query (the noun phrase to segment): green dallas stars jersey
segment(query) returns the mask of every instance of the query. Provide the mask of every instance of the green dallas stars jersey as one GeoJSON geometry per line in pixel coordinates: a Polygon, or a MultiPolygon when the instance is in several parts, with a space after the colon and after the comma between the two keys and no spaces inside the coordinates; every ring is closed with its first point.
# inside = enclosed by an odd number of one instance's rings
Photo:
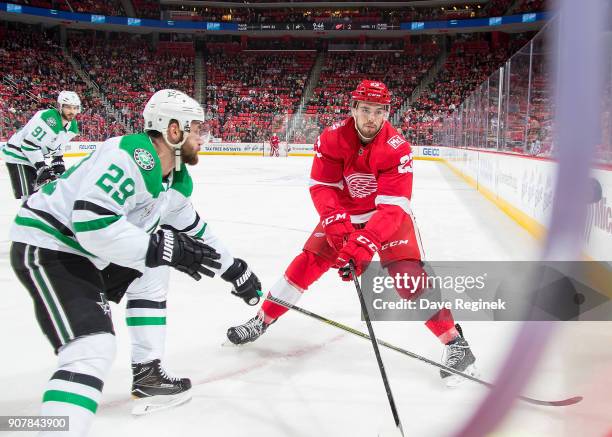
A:
{"type": "Polygon", "coordinates": [[[223,273],[233,262],[233,258],[193,208],[190,199],[193,186],[191,178],[184,163],[180,172],[172,172],[167,181],[162,180],[162,170],[160,161],[154,147],[146,133],[111,138],[105,142],[93,153],[70,168],[57,180],[47,184],[27,199],[18,213],[10,232],[10,240],[49,249],[78,254],[87,257],[100,269],[112,263],[144,271],[150,234],[161,224],[167,224],[180,231],[201,238],[221,254],[221,267],[217,273],[223,273]]]}
{"type": "Polygon", "coordinates": [[[74,118],[66,128],[62,125],[61,113],[56,109],[40,110],[19,130],[11,136],[1,151],[0,155],[7,163],[22,164],[33,166],[35,162],[40,162],[50,156],[62,156],[65,144],[79,134],[77,122],[74,118]]]}

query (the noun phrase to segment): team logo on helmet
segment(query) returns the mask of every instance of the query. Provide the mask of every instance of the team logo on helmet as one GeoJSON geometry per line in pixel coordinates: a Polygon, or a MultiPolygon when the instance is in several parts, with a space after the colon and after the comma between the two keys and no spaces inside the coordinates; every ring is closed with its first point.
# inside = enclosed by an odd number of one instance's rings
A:
{"type": "Polygon", "coordinates": [[[139,148],[134,151],[134,158],[139,167],[147,171],[154,169],[155,163],[154,158],[150,152],[144,149],[139,148]]]}

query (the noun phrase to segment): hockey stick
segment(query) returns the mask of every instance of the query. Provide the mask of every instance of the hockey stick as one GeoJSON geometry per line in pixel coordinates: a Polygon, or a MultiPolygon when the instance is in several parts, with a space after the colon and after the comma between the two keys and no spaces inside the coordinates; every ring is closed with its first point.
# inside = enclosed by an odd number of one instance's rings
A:
{"type": "MultiPolygon", "coordinates": [[[[422,356],[399,347],[379,339],[375,341],[380,345],[427,364],[457,375],[489,388],[494,388],[493,384],[462,372],[456,370],[422,356]]],[[[340,329],[367,340],[371,340],[370,336],[358,330],[343,324],[319,315],[279,299],[269,294],[266,299],[271,301],[284,307],[295,311],[309,317],[340,329]]],[[[558,407],[574,405],[582,400],[583,396],[577,396],[563,400],[549,401],[540,400],[524,396],[519,396],[520,399],[528,403],[536,405],[558,407]]]]}
{"type": "Polygon", "coordinates": [[[349,267],[359,299],[363,316],[366,322],[367,327],[372,345],[380,372],[384,385],[389,403],[397,429],[398,429],[402,437],[404,437],[403,429],[388,379],[380,353],[378,345],[369,316],[361,288],[355,270],[353,262],[349,261],[349,267]]]}

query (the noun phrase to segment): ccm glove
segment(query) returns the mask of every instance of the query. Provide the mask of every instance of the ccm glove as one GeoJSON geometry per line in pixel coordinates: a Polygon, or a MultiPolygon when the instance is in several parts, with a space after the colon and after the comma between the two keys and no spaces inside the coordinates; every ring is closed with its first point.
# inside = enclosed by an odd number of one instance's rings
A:
{"type": "Polygon", "coordinates": [[[36,191],[40,188],[47,183],[56,179],[56,177],[51,167],[47,165],[43,160],[34,164],[36,171],[36,178],[34,186],[34,191],[36,191]]]}
{"type": "Polygon", "coordinates": [[[221,275],[221,278],[233,284],[232,294],[233,294],[243,299],[247,304],[252,306],[257,305],[263,293],[261,290],[262,287],[260,282],[256,275],[252,272],[245,261],[236,257],[233,264],[227,269],[225,273],[221,275]]]}
{"type": "Polygon", "coordinates": [[[216,261],[220,258],[220,254],[213,248],[205,244],[200,240],[186,234],[167,229],[161,229],[151,235],[149,245],[146,256],[145,265],[148,267],[156,267],[164,265],[168,265],[173,267],[178,270],[187,274],[196,280],[201,280],[201,274],[214,278],[214,272],[206,268],[205,266],[219,269],[222,265],[216,261]]]}
{"type": "Polygon", "coordinates": [[[341,250],[351,233],[355,231],[355,229],[350,220],[349,214],[345,212],[338,212],[322,218],[321,223],[325,233],[326,238],[330,246],[334,248],[337,252],[341,250]]]}
{"type": "Polygon", "coordinates": [[[359,231],[353,232],[344,246],[339,253],[335,262],[334,267],[339,269],[338,272],[343,281],[349,281],[353,280],[349,264],[351,262],[353,263],[356,275],[360,276],[370,263],[374,255],[380,249],[380,244],[374,236],[368,231],[364,229],[359,231]]]}
{"type": "Polygon", "coordinates": [[[54,157],[52,161],[51,162],[51,168],[56,177],[58,177],[62,175],[66,170],[65,164],[63,158],[64,157],[59,156],[58,157],[54,157]]]}

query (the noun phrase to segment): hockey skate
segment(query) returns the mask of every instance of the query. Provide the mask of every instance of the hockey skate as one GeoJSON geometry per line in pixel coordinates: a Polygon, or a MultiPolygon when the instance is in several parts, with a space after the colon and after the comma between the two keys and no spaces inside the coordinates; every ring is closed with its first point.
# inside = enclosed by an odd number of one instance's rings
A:
{"type": "Polygon", "coordinates": [[[261,336],[273,322],[269,324],[264,321],[263,314],[259,313],[257,315],[249,320],[244,324],[229,328],[227,332],[227,337],[230,342],[235,345],[241,345],[249,342],[253,342],[261,336]]]}
{"type": "Polygon", "coordinates": [[[143,415],[162,410],[183,404],[191,399],[191,381],[187,378],[176,378],[168,375],[163,368],[159,359],[144,363],[132,364],[133,380],[132,391],[132,395],[135,400],[134,406],[132,410],[132,414],[137,415],[143,415]]]}
{"type": "MultiPolygon", "coordinates": [[[[442,363],[446,366],[473,376],[477,376],[477,371],[475,365],[475,358],[470,348],[468,343],[464,338],[460,325],[456,324],[455,327],[459,333],[458,337],[446,345],[443,354],[442,363]]],[[[447,387],[455,387],[465,380],[463,377],[440,370],[440,376],[445,382],[447,387]]]]}

